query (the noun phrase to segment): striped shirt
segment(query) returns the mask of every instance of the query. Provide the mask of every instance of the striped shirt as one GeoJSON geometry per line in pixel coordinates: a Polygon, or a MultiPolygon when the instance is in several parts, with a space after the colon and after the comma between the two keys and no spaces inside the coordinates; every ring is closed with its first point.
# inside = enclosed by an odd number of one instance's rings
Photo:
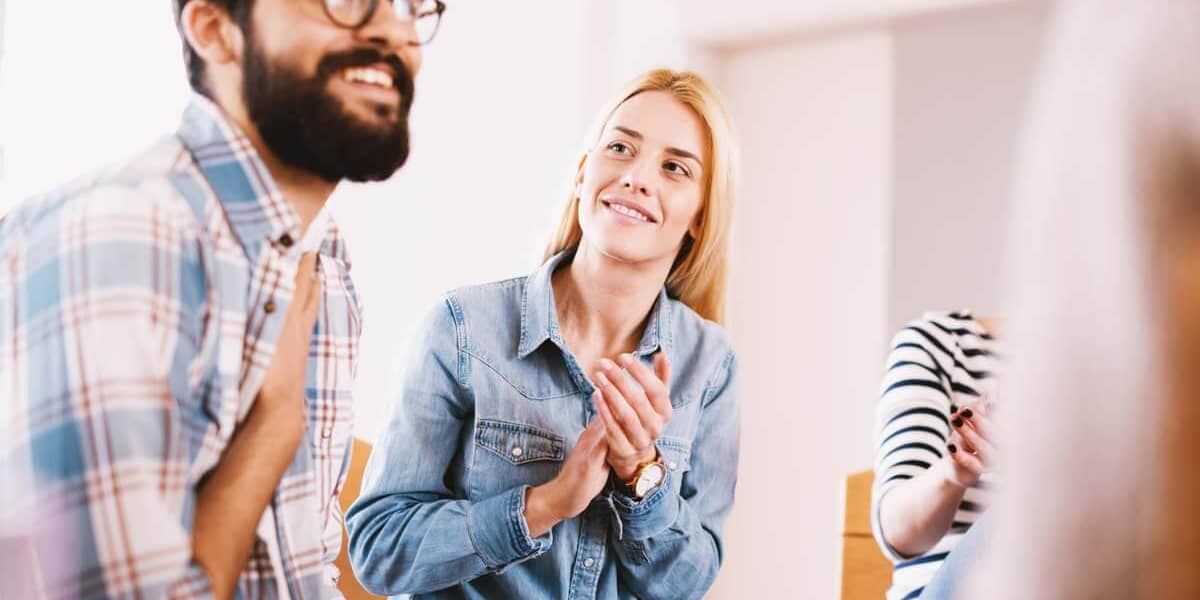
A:
{"type": "MultiPolygon", "coordinates": [[[[198,484],[216,465],[261,386],[291,302],[300,253],[300,221],[247,140],[210,101],[197,96],[185,112],[180,129],[126,165],[24,204],[0,221],[0,395],[7,406],[0,427],[0,477],[5,496],[0,518],[9,548],[27,548],[19,557],[31,578],[25,598],[189,598],[210,596],[209,583],[189,551],[198,484]]],[[[337,499],[347,467],[351,429],[351,390],[362,312],[350,279],[348,254],[336,227],[327,222],[316,265],[323,298],[310,349],[306,387],[307,432],[258,526],[252,554],[238,582],[237,598],[321,598],[330,596],[342,528],[337,499]]]]}
{"type": "Polygon", "coordinates": [[[999,365],[994,340],[974,317],[965,311],[949,313],[928,313],[905,327],[894,337],[888,358],[875,420],[876,454],[872,509],[874,534],[880,546],[895,564],[892,585],[887,594],[888,600],[905,600],[915,598],[986,506],[987,488],[994,483],[990,473],[985,473],[978,484],[968,489],[955,515],[951,528],[933,548],[918,556],[902,556],[892,549],[884,538],[879,525],[879,500],[894,487],[928,469],[944,456],[949,435],[951,406],[970,407],[995,393],[994,375],[999,365]]]}

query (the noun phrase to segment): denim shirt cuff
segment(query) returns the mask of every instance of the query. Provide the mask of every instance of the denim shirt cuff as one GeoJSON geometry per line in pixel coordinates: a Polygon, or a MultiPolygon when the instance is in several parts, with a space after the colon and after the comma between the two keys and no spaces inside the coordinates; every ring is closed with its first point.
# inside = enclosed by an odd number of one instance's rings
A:
{"type": "Polygon", "coordinates": [[[489,569],[498,570],[516,562],[535,557],[547,551],[552,545],[552,531],[536,539],[530,537],[524,514],[525,498],[528,486],[521,486],[473,504],[470,508],[468,518],[472,541],[478,554],[489,569]]]}
{"type": "Polygon", "coordinates": [[[672,493],[669,480],[665,480],[655,492],[639,501],[619,492],[612,493],[612,498],[623,527],[624,535],[634,540],[644,540],[662,532],[675,523],[679,512],[679,499],[672,493]]]}

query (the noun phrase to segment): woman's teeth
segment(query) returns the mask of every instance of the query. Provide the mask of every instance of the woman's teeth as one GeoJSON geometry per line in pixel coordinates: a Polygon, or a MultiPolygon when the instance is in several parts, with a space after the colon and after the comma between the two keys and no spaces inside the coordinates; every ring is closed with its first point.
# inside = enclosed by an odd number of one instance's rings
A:
{"type": "Polygon", "coordinates": [[[608,205],[610,209],[617,213],[631,217],[645,222],[649,222],[648,218],[639,212],[627,207],[623,205],[613,203],[608,205]]]}

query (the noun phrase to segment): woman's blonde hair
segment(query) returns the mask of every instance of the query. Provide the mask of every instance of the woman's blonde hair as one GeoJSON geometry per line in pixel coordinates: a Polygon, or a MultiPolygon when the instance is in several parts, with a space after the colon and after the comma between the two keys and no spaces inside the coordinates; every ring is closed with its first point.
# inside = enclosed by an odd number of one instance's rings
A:
{"type": "MultiPolygon", "coordinates": [[[[734,194],[736,159],[730,119],[715,89],[705,80],[694,72],[656,69],[642,74],[630,82],[602,112],[587,141],[588,152],[597,144],[611,115],[627,100],[643,92],[666,92],[693,110],[703,121],[707,130],[707,162],[704,166],[702,202],[697,216],[698,232],[694,239],[687,236],[666,280],[668,295],[689,306],[704,318],[722,324],[728,273],[728,252],[734,194]]],[[[558,229],[547,249],[545,259],[563,251],[577,249],[583,235],[578,218],[579,199],[572,186],[558,229]]]]}

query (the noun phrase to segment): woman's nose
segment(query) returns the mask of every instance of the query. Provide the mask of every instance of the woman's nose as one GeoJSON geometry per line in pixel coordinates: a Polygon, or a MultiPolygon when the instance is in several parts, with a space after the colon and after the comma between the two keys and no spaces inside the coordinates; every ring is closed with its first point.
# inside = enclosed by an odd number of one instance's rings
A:
{"type": "Polygon", "coordinates": [[[639,177],[635,170],[631,170],[622,177],[620,182],[622,187],[635,193],[639,193],[645,195],[649,194],[648,186],[646,186],[643,179],[639,177]]]}

